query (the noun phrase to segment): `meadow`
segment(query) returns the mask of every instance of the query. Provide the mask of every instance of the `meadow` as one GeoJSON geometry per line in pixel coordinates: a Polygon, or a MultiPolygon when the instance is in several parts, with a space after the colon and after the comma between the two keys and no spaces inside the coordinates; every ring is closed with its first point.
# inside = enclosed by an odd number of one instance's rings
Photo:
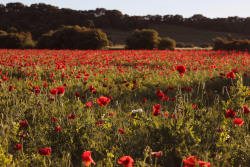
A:
{"type": "Polygon", "coordinates": [[[59,167],[98,166],[153,167],[232,167],[249,167],[249,148],[250,138],[249,134],[250,80],[249,73],[250,65],[249,52],[203,51],[163,51],[155,50],[151,51],[141,50],[98,51],[44,50],[11,50],[1,49],[0,54],[0,166],[44,166],[59,167]]]}

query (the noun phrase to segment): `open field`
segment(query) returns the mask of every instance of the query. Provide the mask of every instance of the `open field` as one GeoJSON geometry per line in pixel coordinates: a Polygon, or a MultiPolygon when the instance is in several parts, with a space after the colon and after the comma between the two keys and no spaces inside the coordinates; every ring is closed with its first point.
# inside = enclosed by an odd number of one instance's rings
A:
{"type": "MultiPolygon", "coordinates": [[[[195,45],[198,46],[202,43],[208,43],[212,44],[213,43],[212,39],[218,36],[223,38],[229,33],[199,29],[197,29],[189,27],[182,26],[168,25],[152,25],[148,28],[153,29],[154,29],[158,31],[160,37],[165,37],[167,36],[175,40],[178,42],[190,43],[195,45]]],[[[131,35],[132,31],[121,31],[113,29],[102,29],[107,35],[109,39],[113,42],[114,45],[124,45],[125,43],[125,39],[131,35]]],[[[234,33],[231,35],[235,38],[243,39],[247,37],[248,36],[240,34],[234,33]]]]}
{"type": "Polygon", "coordinates": [[[126,166],[147,167],[151,166],[166,167],[200,166],[227,167],[247,167],[249,163],[249,145],[250,141],[249,132],[250,119],[249,110],[250,105],[249,84],[250,56],[248,52],[204,51],[147,51],[143,50],[133,51],[99,51],[43,50],[0,50],[0,166],[45,166],[49,167],[62,166],[95,166],[99,167],[126,166]]]}

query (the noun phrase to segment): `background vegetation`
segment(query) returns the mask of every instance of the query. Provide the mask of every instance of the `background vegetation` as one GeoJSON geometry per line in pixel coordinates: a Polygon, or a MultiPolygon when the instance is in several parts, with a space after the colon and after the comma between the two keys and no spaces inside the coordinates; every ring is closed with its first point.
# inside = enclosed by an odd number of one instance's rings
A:
{"type": "Polygon", "coordinates": [[[102,8],[97,8],[96,10],[78,11],[64,8],[60,9],[57,7],[41,3],[28,6],[18,3],[9,3],[5,5],[0,5],[0,30],[6,31],[11,27],[15,27],[18,32],[30,32],[32,35],[34,40],[38,40],[44,33],[61,28],[63,26],[72,26],[76,25],[92,28],[100,28],[104,31],[114,44],[125,44],[125,40],[131,32],[135,29],[154,29],[158,32],[160,37],[170,37],[178,42],[191,43],[198,46],[202,43],[212,43],[211,39],[217,36],[224,36],[224,33],[231,33],[236,38],[249,38],[250,32],[250,19],[248,18],[233,17],[223,18],[208,18],[200,14],[196,14],[189,18],[185,18],[180,15],[163,15],[131,16],[124,14],[117,10],[109,10],[102,8]]]}

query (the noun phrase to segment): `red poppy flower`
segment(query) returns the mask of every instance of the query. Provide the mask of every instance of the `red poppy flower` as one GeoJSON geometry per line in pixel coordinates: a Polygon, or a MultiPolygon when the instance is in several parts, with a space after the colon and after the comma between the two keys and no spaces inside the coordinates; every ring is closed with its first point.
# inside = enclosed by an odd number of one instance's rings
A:
{"type": "Polygon", "coordinates": [[[162,105],[158,104],[154,106],[153,107],[153,115],[156,116],[160,115],[161,113],[160,108],[161,110],[161,106],[162,105]]]}
{"type": "Polygon", "coordinates": [[[230,78],[235,79],[235,73],[234,72],[230,72],[228,73],[227,74],[227,78],[230,78]]]}
{"type": "Polygon", "coordinates": [[[161,105],[160,104],[156,104],[158,105],[153,106],[153,110],[160,110],[161,109],[161,105]]]}
{"type": "Polygon", "coordinates": [[[59,132],[63,129],[60,127],[55,127],[55,129],[53,129],[57,132],[59,132]]]}
{"type": "Polygon", "coordinates": [[[167,96],[163,98],[163,101],[169,101],[169,96],[168,98],[167,96]]]}
{"type": "Polygon", "coordinates": [[[195,167],[198,162],[199,158],[198,160],[197,156],[192,156],[190,157],[186,158],[188,159],[183,159],[184,164],[185,162],[184,167],[195,167]]]}
{"type": "Polygon", "coordinates": [[[8,79],[8,77],[4,76],[1,78],[5,81],[9,80],[8,79]]]}
{"type": "Polygon", "coordinates": [[[21,144],[17,144],[13,149],[15,151],[17,151],[21,149],[22,147],[22,145],[21,144]]]}
{"type": "Polygon", "coordinates": [[[143,104],[149,101],[145,98],[143,98],[142,102],[143,104]]]}
{"type": "Polygon", "coordinates": [[[51,89],[50,92],[53,96],[54,95],[58,94],[58,90],[56,89],[51,89]]]}
{"type": "Polygon", "coordinates": [[[9,86],[9,91],[11,91],[15,89],[17,89],[13,86],[9,86]]]}
{"type": "Polygon", "coordinates": [[[159,110],[154,110],[153,113],[154,116],[157,116],[161,114],[161,111],[159,110]]]}
{"type": "Polygon", "coordinates": [[[159,94],[163,92],[161,90],[157,90],[156,94],[158,95],[159,94]]]}
{"type": "Polygon", "coordinates": [[[160,152],[151,152],[151,156],[154,156],[158,158],[162,156],[162,151],[158,151],[160,152]]]}
{"type": "Polygon", "coordinates": [[[91,85],[89,87],[89,91],[92,92],[96,89],[91,85]]]}
{"type": "Polygon", "coordinates": [[[101,120],[100,120],[96,122],[95,125],[98,125],[102,126],[103,125],[103,121],[101,120]]]}
{"type": "Polygon", "coordinates": [[[237,119],[233,120],[234,124],[240,126],[244,123],[244,120],[243,120],[239,118],[235,118],[237,119]]]}
{"type": "Polygon", "coordinates": [[[198,161],[200,167],[206,167],[204,166],[209,167],[211,166],[211,163],[207,163],[203,161],[198,160],[200,161],[198,161]]]}
{"type": "Polygon", "coordinates": [[[200,167],[204,167],[206,164],[207,167],[211,167],[209,166],[212,164],[204,162],[199,160],[196,156],[192,156],[190,157],[186,158],[188,159],[183,159],[184,164],[185,163],[183,167],[196,167],[198,164],[200,167]]]}
{"type": "Polygon", "coordinates": [[[122,134],[126,134],[126,132],[122,129],[117,130],[122,134]]]}
{"type": "Polygon", "coordinates": [[[164,93],[159,93],[158,96],[158,98],[163,99],[164,97],[164,93]]]}
{"type": "Polygon", "coordinates": [[[68,117],[68,119],[75,119],[76,117],[77,116],[73,114],[69,114],[68,117]]]}
{"type": "Polygon", "coordinates": [[[183,65],[178,65],[177,67],[176,65],[176,70],[181,74],[186,73],[186,67],[183,65]]]}
{"type": "Polygon", "coordinates": [[[24,127],[28,127],[28,123],[25,121],[21,121],[20,124],[20,128],[24,127]]]}
{"type": "Polygon", "coordinates": [[[87,166],[91,165],[92,162],[95,166],[95,163],[93,159],[91,157],[91,152],[89,151],[85,151],[82,155],[82,160],[86,166],[87,166]]]}
{"type": "Polygon", "coordinates": [[[88,109],[92,107],[92,103],[91,102],[87,102],[86,104],[86,108],[88,108],[88,109]]]}
{"type": "Polygon", "coordinates": [[[56,94],[60,94],[64,95],[65,92],[65,88],[63,87],[57,87],[58,93],[56,94]]]}
{"type": "Polygon", "coordinates": [[[75,93],[75,97],[77,98],[80,97],[80,93],[76,92],[78,93],[75,93]]]}
{"type": "Polygon", "coordinates": [[[26,138],[28,136],[25,134],[20,134],[21,139],[22,138],[26,138]]]}
{"type": "Polygon", "coordinates": [[[169,86],[170,91],[171,90],[174,90],[174,87],[173,86],[169,86]]]}
{"type": "Polygon", "coordinates": [[[118,160],[119,165],[120,164],[123,164],[124,166],[125,167],[133,167],[133,163],[134,163],[133,159],[129,156],[124,156],[119,159],[121,160],[118,160]]]}
{"type": "Polygon", "coordinates": [[[245,114],[246,114],[250,113],[249,107],[248,109],[245,104],[243,107],[243,109],[245,114]]]}
{"type": "Polygon", "coordinates": [[[38,94],[39,92],[40,94],[40,87],[38,86],[34,86],[33,89],[35,93],[36,97],[38,94]]]}
{"type": "Polygon", "coordinates": [[[54,116],[51,116],[51,120],[52,122],[56,122],[57,120],[58,119],[54,116]]]}
{"type": "Polygon", "coordinates": [[[229,118],[234,118],[236,116],[236,112],[232,109],[228,110],[227,109],[226,116],[224,117],[229,118]]]}
{"type": "Polygon", "coordinates": [[[105,106],[109,103],[111,99],[107,98],[108,97],[101,96],[101,97],[97,99],[97,103],[101,106],[105,106]]]}
{"type": "Polygon", "coordinates": [[[41,155],[45,155],[48,156],[51,152],[52,150],[49,148],[39,148],[39,150],[38,150],[41,155]]]}

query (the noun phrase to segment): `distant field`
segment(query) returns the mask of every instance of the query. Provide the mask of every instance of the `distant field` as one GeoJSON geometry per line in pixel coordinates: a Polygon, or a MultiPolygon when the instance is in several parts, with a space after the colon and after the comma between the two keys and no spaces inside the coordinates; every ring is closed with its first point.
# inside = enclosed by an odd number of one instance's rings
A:
{"type": "MultiPolygon", "coordinates": [[[[229,33],[225,32],[221,32],[192,28],[183,26],[167,25],[153,25],[148,28],[157,30],[159,34],[159,36],[164,37],[168,36],[169,37],[176,40],[178,42],[190,43],[195,45],[198,46],[202,43],[208,43],[208,42],[212,44],[212,39],[218,36],[220,37],[224,37],[229,33]]],[[[111,29],[103,29],[103,31],[107,34],[108,38],[112,41],[114,45],[124,45],[125,43],[125,39],[130,35],[132,31],[122,31],[113,29],[109,28],[111,29]]],[[[247,36],[241,34],[231,33],[234,38],[246,38],[247,36]]]]}

